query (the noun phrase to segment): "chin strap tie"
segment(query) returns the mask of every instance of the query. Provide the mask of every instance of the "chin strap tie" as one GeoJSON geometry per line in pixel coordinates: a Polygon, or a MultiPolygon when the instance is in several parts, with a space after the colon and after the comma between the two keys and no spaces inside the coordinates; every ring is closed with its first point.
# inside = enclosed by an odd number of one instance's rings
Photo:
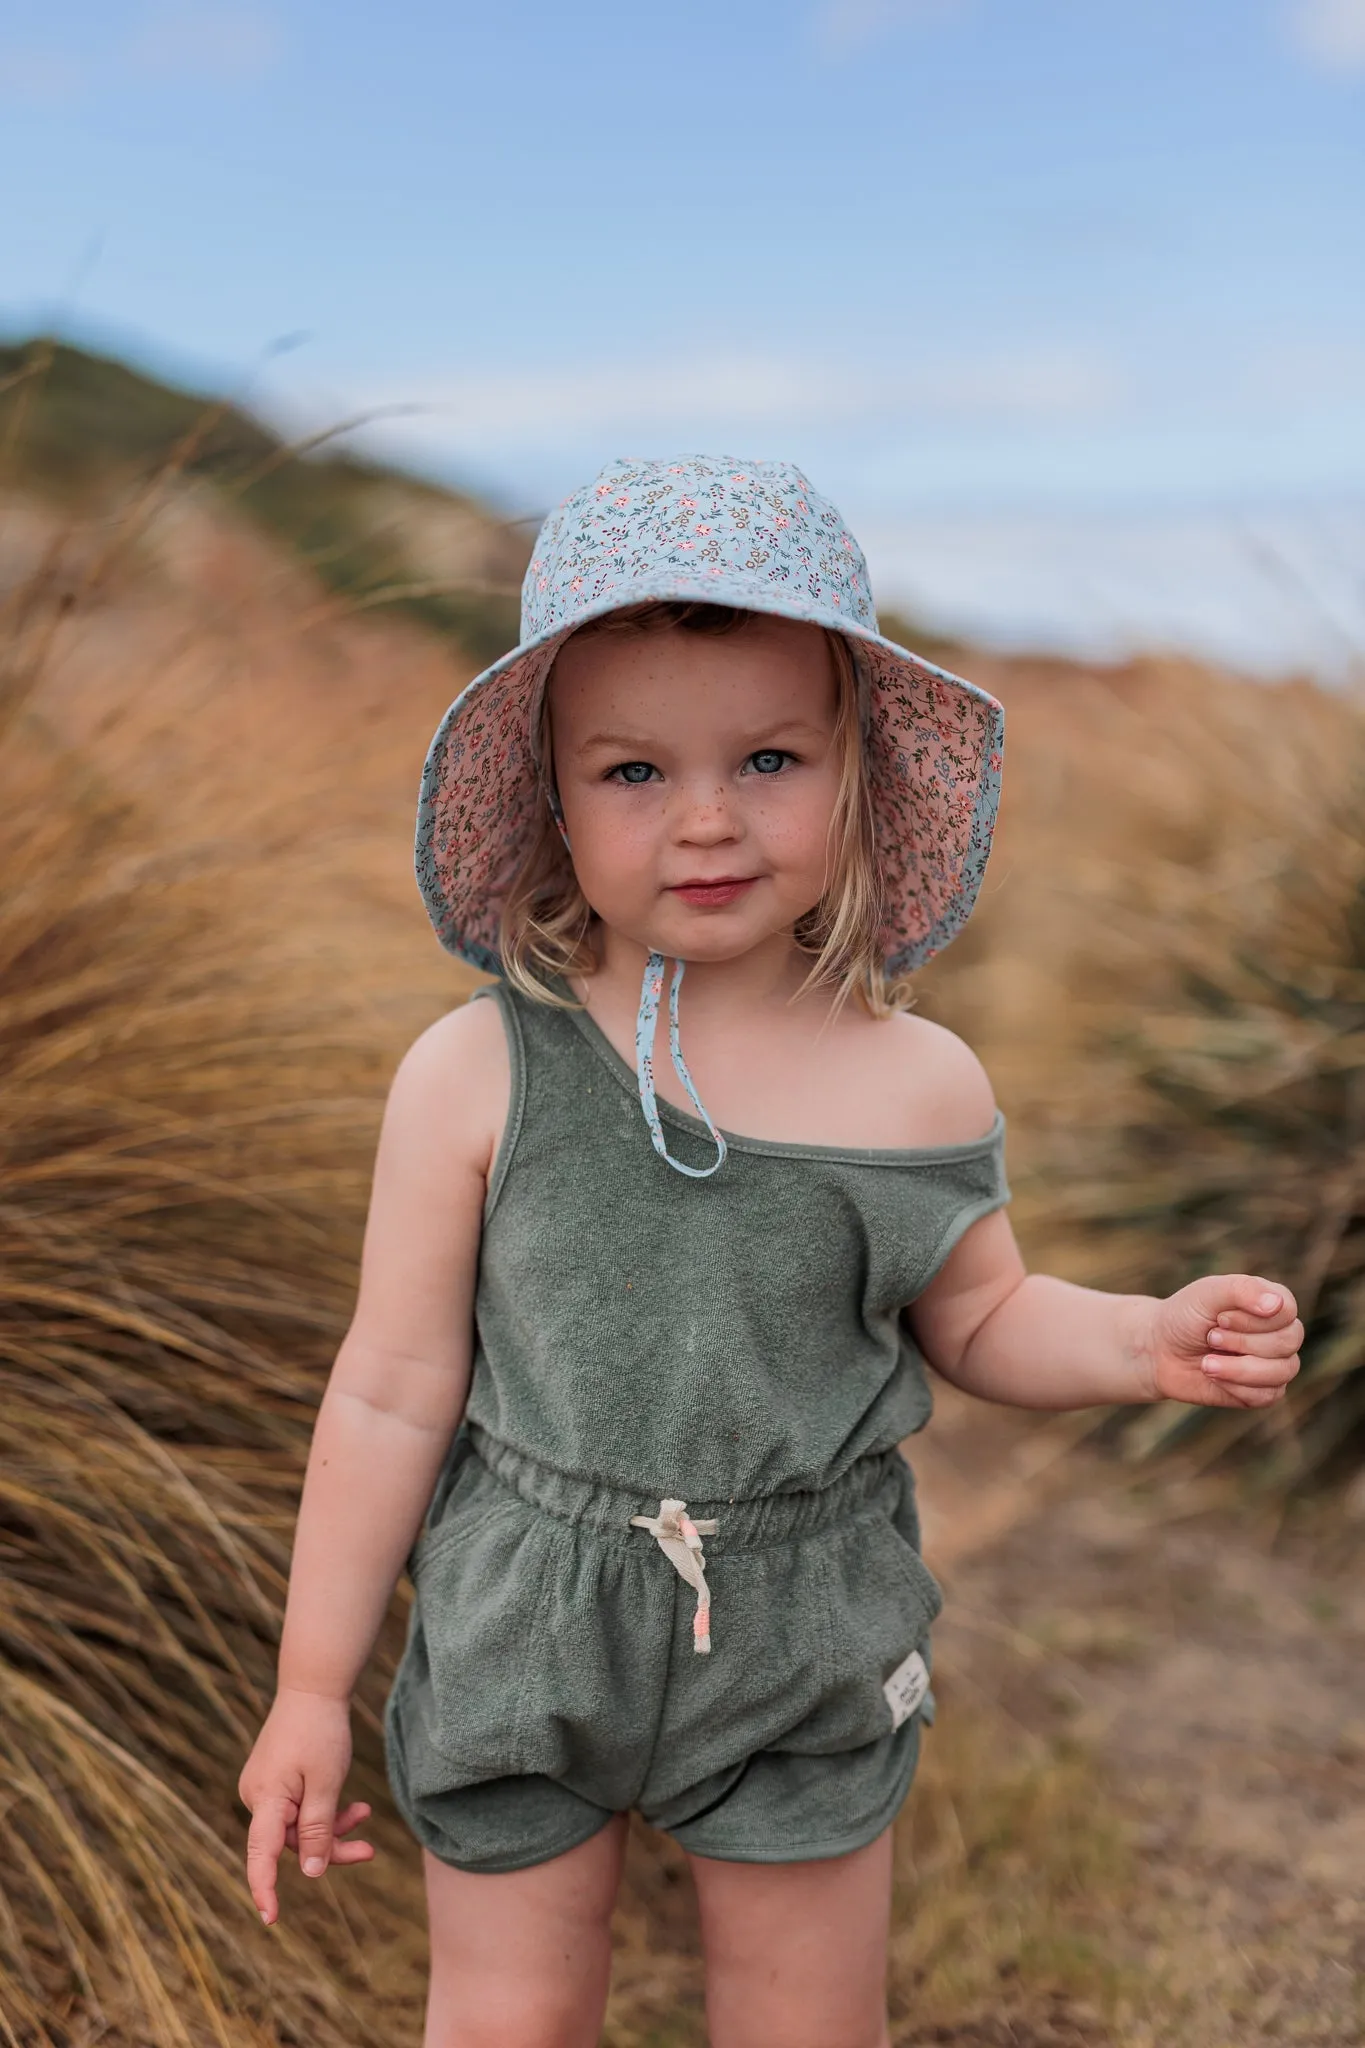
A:
{"type": "Polygon", "coordinates": [[[662,1499],[658,1516],[634,1515],[630,1525],[645,1529],[651,1534],[682,1579],[696,1590],[697,1602],[693,1623],[693,1648],[695,1653],[709,1654],[711,1649],[710,1624],[711,1594],[706,1580],[702,1536],[717,1534],[718,1523],[714,1520],[693,1521],[686,1512],[686,1502],[674,1499],[662,1499]]]}
{"type": "Polygon", "coordinates": [[[669,1154],[658,1112],[653,1070],[654,1045],[666,963],[663,954],[651,952],[645,969],[636,1029],[636,1063],[640,1100],[655,1151],[673,1170],[692,1178],[705,1178],[715,1173],[726,1158],[726,1142],[702,1104],[683,1057],[680,1043],[679,994],[686,963],[677,959],[669,990],[669,1040],[673,1067],[697,1114],[704,1123],[717,1149],[717,1158],[708,1167],[691,1167],[669,1154]]]}

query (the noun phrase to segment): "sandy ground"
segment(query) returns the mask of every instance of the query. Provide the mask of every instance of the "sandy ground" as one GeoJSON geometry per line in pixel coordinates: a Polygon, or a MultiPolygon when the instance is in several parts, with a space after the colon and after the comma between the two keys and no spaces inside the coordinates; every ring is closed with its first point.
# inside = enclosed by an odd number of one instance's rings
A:
{"type": "Polygon", "coordinates": [[[935,1645],[950,1696],[977,1688],[1005,1705],[1025,1740],[1068,1738],[1088,1750],[1120,1817],[1134,1863],[1122,1910],[1092,1930],[1113,1966],[1117,1989],[1108,2018],[1058,1999],[899,2039],[1040,2048],[1046,2043],[1122,2044],[1122,2048],[1264,2048],[1287,2042],[1358,2048],[1365,2035],[1365,1528],[1323,1508],[1296,1522],[1257,1504],[1244,1486],[1175,1474],[1141,1477],[1082,1446],[1061,1450],[1074,1427],[986,1409],[945,1389],[929,1432],[914,1449],[924,1508],[926,1551],[948,1594],[935,1645]]]}
{"type": "MultiPolygon", "coordinates": [[[[920,1877],[900,1886],[893,1926],[892,2041],[903,2048],[1257,2048],[1362,2048],[1365,2026],[1365,1526],[1321,1505],[1297,1523],[1255,1501],[1245,1483],[1127,1466],[1082,1440],[1093,1419],[1037,1417],[985,1406],[940,1386],[934,1423],[913,1445],[929,1559],[945,1587],[946,1609],[934,1635],[940,1715],[898,1833],[903,1873],[925,1851],[920,1877]],[[943,1859],[945,1815],[962,1821],[961,1856],[943,1859]],[[1032,1772],[1033,1793],[1010,1792],[1032,1772]]],[[[695,1915],[682,1857],[664,1840],[637,1826],[618,1930],[608,2048],[699,2048],[705,2039],[695,1915]]]]}

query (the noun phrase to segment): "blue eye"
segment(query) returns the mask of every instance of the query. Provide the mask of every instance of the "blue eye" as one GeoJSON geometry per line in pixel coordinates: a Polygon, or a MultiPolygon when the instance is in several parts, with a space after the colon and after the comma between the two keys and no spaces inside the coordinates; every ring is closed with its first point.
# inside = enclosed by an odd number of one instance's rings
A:
{"type": "Polygon", "coordinates": [[[758,750],[750,758],[750,764],[756,773],[763,775],[771,775],[779,772],[790,757],[782,750],[758,750]]]}
{"type": "Polygon", "coordinates": [[[641,761],[622,763],[611,771],[612,776],[619,778],[622,782],[635,786],[645,784],[656,772],[651,764],[641,761]]]}

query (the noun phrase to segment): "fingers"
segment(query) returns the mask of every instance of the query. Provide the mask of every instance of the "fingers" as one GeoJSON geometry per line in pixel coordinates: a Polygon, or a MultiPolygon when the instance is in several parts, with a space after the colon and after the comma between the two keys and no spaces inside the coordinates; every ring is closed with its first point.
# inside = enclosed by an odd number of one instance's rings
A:
{"type": "Polygon", "coordinates": [[[1242,1357],[1284,1360],[1297,1355],[1301,1349],[1305,1333],[1301,1323],[1296,1319],[1290,1325],[1266,1334],[1240,1334],[1218,1325],[1208,1331],[1206,1340],[1210,1354],[1214,1359],[1222,1358],[1230,1362],[1242,1357]]]}
{"type": "Polygon", "coordinates": [[[1166,1334],[1171,1347],[1170,1377],[1158,1376],[1158,1385],[1179,1397],[1217,1407],[1261,1408],[1283,1400],[1288,1385],[1300,1370],[1300,1351],[1306,1336],[1290,1289],[1257,1275],[1222,1274],[1195,1281],[1171,1298],[1166,1334]],[[1189,1369],[1197,1365],[1198,1371],[1192,1386],[1189,1369]]]}
{"type": "Polygon", "coordinates": [[[293,1802],[279,1799],[262,1801],[254,1810],[249,1828],[246,1861],[249,1890],[266,1926],[273,1925],[278,1917],[277,1883],[279,1858],[284,1848],[288,1823],[293,1813],[293,1802]]]}
{"type": "Polygon", "coordinates": [[[344,1842],[334,1843],[331,1858],[332,1866],[347,1866],[368,1862],[374,1859],[376,1851],[373,1845],[367,1841],[357,1840],[353,1842],[344,1842]]]}
{"type": "Polygon", "coordinates": [[[1260,1358],[1249,1356],[1234,1358],[1216,1357],[1202,1361],[1201,1366],[1205,1376],[1219,1383],[1231,1386],[1266,1387],[1284,1387],[1298,1374],[1299,1360],[1296,1353],[1287,1358],[1260,1358]]]}
{"type": "Polygon", "coordinates": [[[306,1783],[296,1825],[295,1836],[300,1864],[305,1875],[318,1878],[325,1873],[333,1853],[333,1841],[339,1786],[320,1781],[306,1783]]]}
{"type": "MultiPolygon", "coordinates": [[[[373,1860],[376,1852],[372,1844],[364,1840],[344,1841],[340,1839],[370,1816],[372,1809],[366,1802],[352,1802],[338,1814],[333,1824],[333,1842],[330,1859],[332,1865],[350,1865],[373,1860]]],[[[286,1832],[286,1847],[298,1853],[298,1829],[291,1825],[286,1832]]]]}
{"type": "Polygon", "coordinates": [[[1281,1397],[1300,1368],[1299,1350],[1304,1337],[1303,1326],[1297,1319],[1287,1327],[1261,1336],[1240,1336],[1216,1326],[1208,1334],[1209,1351],[1201,1361],[1203,1375],[1243,1406],[1266,1405],[1281,1397]]]}
{"type": "Polygon", "coordinates": [[[1297,1321],[1297,1305],[1291,1291],[1279,1283],[1268,1282],[1258,1276],[1235,1275],[1222,1277],[1215,1284],[1220,1286],[1223,1298],[1216,1320],[1220,1327],[1244,1334],[1283,1329],[1297,1321]]]}
{"type": "MultiPolygon", "coordinates": [[[[352,1842],[334,1841],[329,1866],[337,1866],[373,1860],[375,1852],[372,1844],[361,1839],[352,1842]]],[[[297,1854],[297,1842],[290,1838],[286,1845],[297,1854]]],[[[291,1838],[295,1831],[290,1830],[291,1838]]]]}
{"type": "Polygon", "coordinates": [[[1203,1405],[1221,1408],[1257,1409],[1270,1407],[1284,1400],[1288,1389],[1285,1385],[1263,1386],[1224,1383],[1221,1379],[1210,1379],[1206,1383],[1203,1405]]]}

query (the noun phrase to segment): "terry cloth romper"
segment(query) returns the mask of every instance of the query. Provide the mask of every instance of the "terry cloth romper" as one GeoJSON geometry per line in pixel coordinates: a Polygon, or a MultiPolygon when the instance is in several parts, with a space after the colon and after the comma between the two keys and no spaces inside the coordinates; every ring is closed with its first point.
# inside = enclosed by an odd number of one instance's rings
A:
{"type": "MultiPolygon", "coordinates": [[[[911,1473],[896,1447],[931,1411],[922,1363],[899,1318],[971,1224],[1009,1199],[1002,1164],[1002,1123],[969,1145],[856,1151],[730,1136],[726,1164],[711,1180],[687,1180],[657,1158],[641,1115],[635,1076],[585,1012],[538,1005],[502,983],[482,993],[499,1001],[512,1060],[509,1114],[487,1196],[476,1300],[477,1341],[469,1401],[410,1560],[417,1598],[386,1714],[387,1760],[395,1801],[418,1839],[438,1857],[467,1871],[504,1872],[539,1863],[588,1839],[617,1811],[634,1808],[699,1855],[760,1863],[837,1856],[870,1842],[888,1825],[907,1793],[930,1700],[914,1685],[897,1712],[883,1687],[926,1641],[942,1595],[921,1559],[911,1473]],[[671,1499],[702,1527],[712,1652],[694,1654],[698,1597],[638,1517],[656,1518],[671,1499]]],[[[715,1153],[701,1122],[660,1103],[678,1157],[705,1166],[715,1153]]]]}

